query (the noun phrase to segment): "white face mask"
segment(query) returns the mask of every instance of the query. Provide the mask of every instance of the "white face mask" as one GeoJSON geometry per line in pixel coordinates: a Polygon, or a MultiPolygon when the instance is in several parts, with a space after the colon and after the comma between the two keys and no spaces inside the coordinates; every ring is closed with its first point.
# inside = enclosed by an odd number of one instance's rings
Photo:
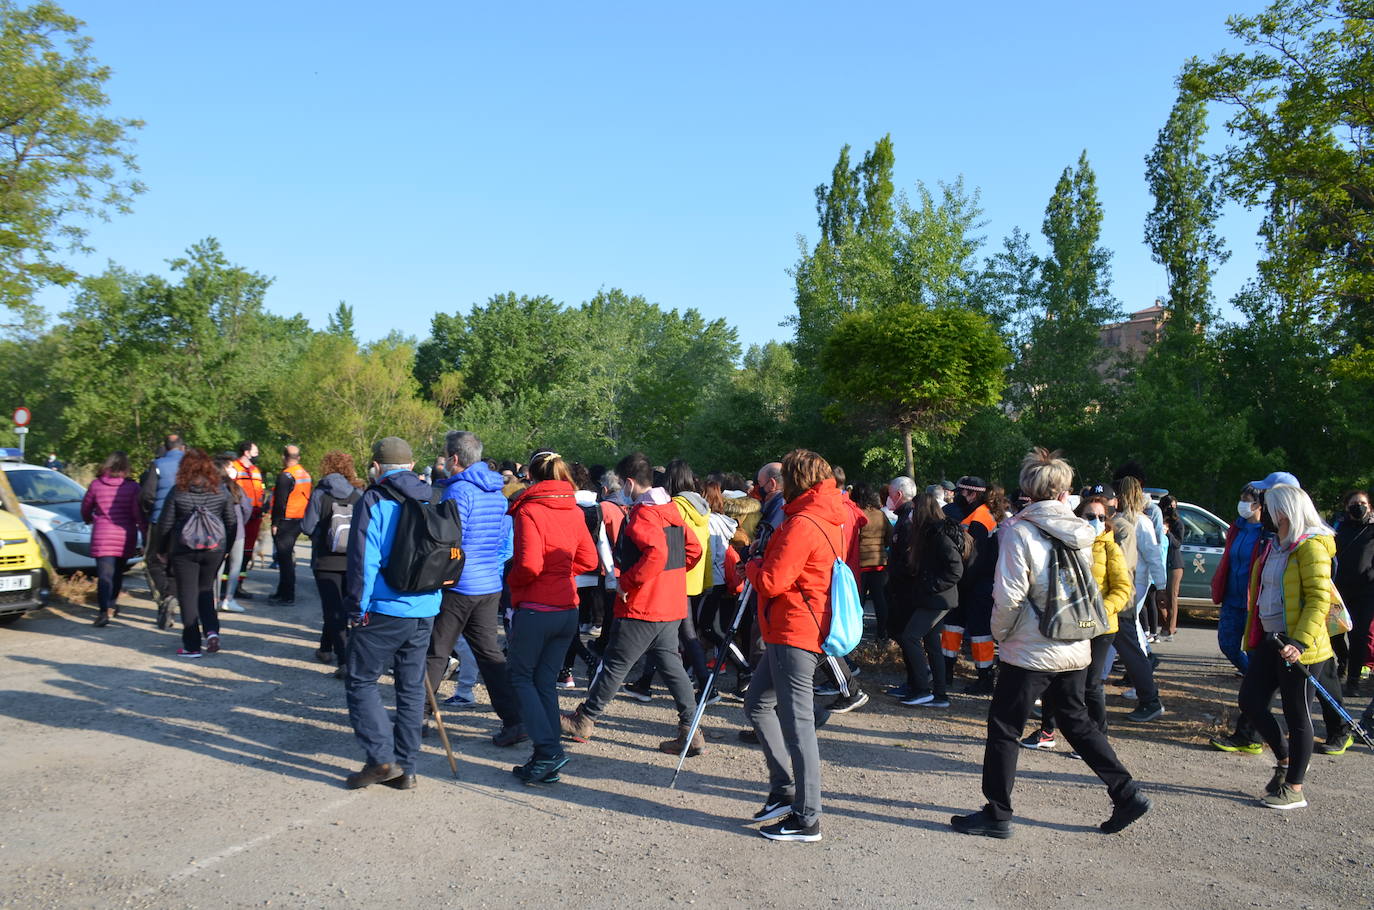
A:
{"type": "Polygon", "coordinates": [[[1240,518],[1247,521],[1253,521],[1253,513],[1257,507],[1256,503],[1242,500],[1238,502],[1237,508],[1237,512],[1240,518]]]}

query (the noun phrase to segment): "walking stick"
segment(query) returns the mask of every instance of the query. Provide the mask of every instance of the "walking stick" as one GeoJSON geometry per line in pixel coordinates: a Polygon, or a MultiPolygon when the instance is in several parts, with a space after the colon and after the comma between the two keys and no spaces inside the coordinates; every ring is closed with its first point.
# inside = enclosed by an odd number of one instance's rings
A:
{"type": "Polygon", "coordinates": [[[739,604],[732,622],[719,649],[716,661],[701,692],[690,726],[685,737],[681,754],[668,788],[673,789],[684,764],[693,738],[702,720],[707,701],[712,691],[716,679],[727,661],[728,650],[739,628],[748,605],[748,601],[754,592],[751,584],[746,580],[739,598],[739,604]]]}
{"type": "Polygon", "coordinates": [[[447,735],[443,719],[440,713],[434,689],[425,672],[424,680],[427,697],[433,715],[440,739],[447,756],[452,773],[455,778],[459,777],[456,759],[447,735]]]}
{"type": "MultiPolygon", "coordinates": [[[[1374,742],[1370,736],[1337,699],[1332,696],[1311,674],[1307,667],[1299,662],[1288,666],[1296,666],[1311,683],[1321,699],[1333,708],[1336,712],[1350,727],[1353,732],[1365,745],[1374,751],[1374,742]]],[[[1278,633],[1271,633],[1271,639],[1277,649],[1292,642],[1278,633]]]]}

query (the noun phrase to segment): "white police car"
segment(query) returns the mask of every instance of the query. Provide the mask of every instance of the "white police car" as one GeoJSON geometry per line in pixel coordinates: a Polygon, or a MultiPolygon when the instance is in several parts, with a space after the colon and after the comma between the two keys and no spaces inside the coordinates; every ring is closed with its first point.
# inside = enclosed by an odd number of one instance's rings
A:
{"type": "Polygon", "coordinates": [[[92,527],[82,520],[79,509],[86,489],[62,473],[40,466],[23,463],[14,449],[0,449],[0,469],[4,470],[19,502],[25,518],[36,533],[38,543],[50,563],[57,571],[65,573],[80,570],[93,575],[95,561],[91,554],[92,527]]]}

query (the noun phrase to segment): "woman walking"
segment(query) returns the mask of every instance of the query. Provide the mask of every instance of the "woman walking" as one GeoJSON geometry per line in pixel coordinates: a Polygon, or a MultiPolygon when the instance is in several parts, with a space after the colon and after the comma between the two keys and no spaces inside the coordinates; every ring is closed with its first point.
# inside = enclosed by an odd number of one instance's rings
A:
{"type": "Polygon", "coordinates": [[[233,458],[231,454],[224,454],[214,458],[215,466],[224,476],[224,487],[234,505],[238,519],[232,541],[227,541],[227,551],[219,576],[217,608],[218,612],[242,613],[246,610],[234,599],[240,575],[239,570],[243,562],[245,539],[245,529],[251,516],[252,508],[250,500],[236,481],[237,469],[232,466],[233,458]]]}
{"type": "Polygon", "coordinates": [[[781,464],[784,523],[771,535],[762,557],[749,561],[745,573],[759,595],[758,619],[764,650],[747,692],[745,709],[763,749],[771,786],[763,807],[751,817],[754,822],[782,820],[759,831],[771,840],[815,842],[820,840],[821,790],[819,749],[815,728],[813,683],[832,618],[828,600],[833,562],[845,551],[842,527],[850,514],[835,483],[832,468],[819,454],[798,448],[787,455],[781,464]]]}
{"type": "Polygon", "coordinates": [[[301,525],[301,530],[311,541],[311,568],[321,600],[322,626],[316,659],[324,663],[336,663],[335,679],[343,679],[346,650],[347,615],[343,598],[347,559],[347,547],[353,507],[360,497],[363,483],[357,476],[352,455],[332,449],[323,456],[320,471],[323,480],[312,492],[301,525]]]}
{"type": "Polygon", "coordinates": [[[971,554],[963,527],[944,514],[933,493],[924,492],[917,496],[911,514],[910,552],[896,556],[907,560],[913,580],[914,610],[898,638],[906,665],[909,696],[901,701],[904,706],[948,707],[944,656],[941,650],[941,621],[958,603],[958,585],[964,571],[964,560],[971,554]]]}
{"type": "Polygon", "coordinates": [[[234,505],[224,487],[223,475],[203,449],[189,448],[181,462],[174,487],[162,509],[158,523],[159,535],[168,548],[170,569],[175,578],[182,612],[182,647],[177,651],[178,657],[201,658],[202,650],[213,653],[220,649],[219,623],[214,602],[214,582],[226,550],[226,543],[235,537],[238,520],[234,505]]]}
{"type": "Polygon", "coordinates": [[[99,612],[93,623],[95,627],[105,627],[118,612],[117,604],[128,559],[138,554],[139,535],[147,536],[147,520],[139,503],[140,485],[130,477],[131,467],[127,454],[116,450],[99,467],[98,476],[88,489],[81,504],[81,519],[92,526],[91,554],[97,564],[97,588],[99,612]]]}
{"type": "Polygon", "coordinates": [[[1343,516],[1335,537],[1337,560],[1336,585],[1352,617],[1353,625],[1349,634],[1349,650],[1345,696],[1359,698],[1362,670],[1371,657],[1370,640],[1371,625],[1374,621],[1374,530],[1368,493],[1362,489],[1347,495],[1343,507],[1343,516]]]}
{"type": "Polygon", "coordinates": [[[507,580],[514,612],[510,625],[508,656],[510,678],[534,752],[528,762],[511,770],[524,784],[555,783],[568,759],[560,743],[560,721],[556,680],[566,652],[578,629],[578,594],[574,577],[597,569],[600,564],[599,552],[576,500],[568,466],[557,453],[545,450],[532,455],[528,468],[532,485],[515,499],[510,507],[514,528],[514,551],[507,580]]]}

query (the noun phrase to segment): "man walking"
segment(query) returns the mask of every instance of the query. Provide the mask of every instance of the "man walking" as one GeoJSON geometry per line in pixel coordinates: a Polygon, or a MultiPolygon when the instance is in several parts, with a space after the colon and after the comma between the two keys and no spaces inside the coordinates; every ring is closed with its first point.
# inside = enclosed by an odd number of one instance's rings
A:
{"type": "Polygon", "coordinates": [[[475,434],[463,430],[447,433],[441,474],[447,475],[435,485],[443,488],[443,499],[456,501],[462,525],[462,546],[465,556],[464,570],[455,588],[444,590],[428,651],[427,670],[430,683],[436,691],[460,635],[467,642],[502,726],[492,738],[497,746],[512,746],[526,738],[520,719],[518,704],[509,679],[506,658],[496,639],[503,582],[503,566],[510,554],[512,520],[507,511],[509,504],[501,491],[505,480],[483,462],[483,444],[475,434]]]}
{"type": "Polygon", "coordinates": [[[261,526],[262,508],[265,498],[265,486],[261,472],[256,463],[260,452],[255,442],[243,441],[236,447],[237,457],[230,465],[233,480],[239,485],[249,504],[251,510],[244,531],[244,555],[239,567],[239,582],[236,592],[236,600],[251,600],[254,596],[243,587],[247,567],[257,542],[261,526]]]}
{"type": "MultiPolygon", "coordinates": [[[[653,466],[641,452],[623,458],[615,469],[633,502],[622,533],[619,592],[614,609],[616,620],[601,667],[584,702],[561,720],[564,735],[578,742],[589,742],[598,718],[614,698],[634,664],[646,653],[651,654],[668,686],[679,713],[678,738],[660,743],[660,750],[674,755],[682,750],[695,709],[694,692],[678,652],[679,627],[687,614],[686,571],[698,563],[703,553],[695,534],[687,531],[680,512],[664,489],[653,485],[653,466]]],[[[704,738],[698,729],[686,754],[695,756],[704,750],[704,738]]]]}
{"type": "Polygon", "coordinates": [[[157,527],[159,517],[168,497],[175,485],[178,469],[187,448],[180,436],[174,433],[166,435],[163,445],[164,453],[157,457],[142,477],[140,500],[149,521],[145,546],[145,557],[149,579],[158,602],[157,625],[158,629],[166,629],[170,623],[172,601],[176,598],[174,579],[168,572],[166,548],[157,527]]]}
{"type": "Polygon", "coordinates": [[[425,659],[435,615],[439,612],[441,592],[401,593],[389,586],[381,570],[382,560],[390,558],[402,505],[393,496],[428,504],[433,490],[413,473],[414,461],[410,444],[397,437],[386,437],[373,445],[372,466],[376,479],[355,505],[349,540],[344,602],[351,624],[345,681],[350,723],[366,754],[366,765],[345,780],[351,790],[381,782],[401,790],[415,787],[415,765],[419,755],[425,696],[425,659]],[[389,719],[381,699],[377,679],[388,670],[392,673],[396,704],[394,720],[389,719]]]}
{"type": "Polygon", "coordinates": [[[312,490],[312,477],[301,465],[300,448],[289,444],[283,451],[283,469],[276,481],[271,503],[271,529],[275,556],[279,569],[278,590],[268,598],[270,604],[294,604],[296,579],[294,549],[312,490]]]}

